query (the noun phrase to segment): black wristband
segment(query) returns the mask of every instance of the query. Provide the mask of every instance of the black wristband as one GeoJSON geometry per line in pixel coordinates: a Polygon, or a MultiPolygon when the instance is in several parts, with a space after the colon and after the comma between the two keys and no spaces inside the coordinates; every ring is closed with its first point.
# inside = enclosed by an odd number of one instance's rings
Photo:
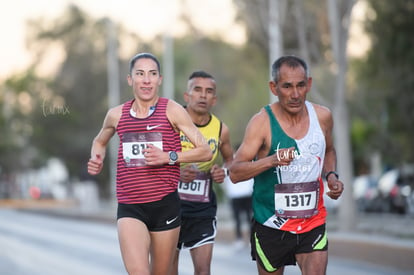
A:
{"type": "Polygon", "coordinates": [[[339,177],[338,173],[334,171],[331,171],[327,173],[325,177],[326,181],[328,181],[328,177],[332,174],[334,174],[338,180],[339,178],[339,177]]]}

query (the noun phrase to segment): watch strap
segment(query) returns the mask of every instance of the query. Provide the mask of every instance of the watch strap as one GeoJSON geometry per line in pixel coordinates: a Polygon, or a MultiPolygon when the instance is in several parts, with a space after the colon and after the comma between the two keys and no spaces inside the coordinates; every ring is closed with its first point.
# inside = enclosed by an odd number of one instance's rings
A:
{"type": "Polygon", "coordinates": [[[338,180],[339,178],[339,176],[337,172],[335,171],[330,171],[326,174],[325,178],[327,182],[328,181],[328,177],[332,174],[334,174],[338,180]]]}

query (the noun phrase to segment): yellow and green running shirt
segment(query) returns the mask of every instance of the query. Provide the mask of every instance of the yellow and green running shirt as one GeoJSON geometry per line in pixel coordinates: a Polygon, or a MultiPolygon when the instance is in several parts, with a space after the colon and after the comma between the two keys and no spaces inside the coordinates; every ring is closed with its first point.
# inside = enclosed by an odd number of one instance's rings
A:
{"type": "Polygon", "coordinates": [[[271,145],[268,156],[272,155],[280,149],[285,148],[295,147],[294,158],[290,165],[284,166],[274,167],[263,172],[255,177],[254,181],[253,200],[253,210],[256,221],[266,226],[281,230],[288,231],[295,233],[303,233],[309,231],[318,226],[325,223],[327,213],[323,201],[324,186],[321,176],[326,147],[325,138],[313,106],[310,102],[306,102],[306,106],[309,114],[309,126],[308,131],[302,139],[294,139],[290,137],[284,132],[273,113],[269,105],[264,107],[269,117],[271,132],[271,145]]]}
{"type": "MultiPolygon", "coordinates": [[[[221,130],[221,121],[215,116],[211,113],[211,117],[208,123],[204,125],[196,125],[200,131],[207,141],[211,149],[213,155],[211,160],[206,162],[195,163],[200,171],[204,171],[205,172],[209,171],[214,164],[219,154],[219,141],[221,130]]],[[[184,152],[190,150],[194,148],[194,146],[184,134],[180,131],[180,135],[182,150],[184,152]]],[[[188,165],[187,163],[182,165],[188,165]]]]}
{"type": "MultiPolygon", "coordinates": [[[[211,160],[206,162],[192,163],[182,163],[181,166],[184,167],[188,165],[195,165],[199,171],[196,178],[193,182],[187,183],[179,182],[178,191],[181,199],[182,211],[182,216],[189,217],[215,217],[217,208],[216,197],[212,187],[213,182],[212,182],[210,170],[216,161],[219,154],[220,138],[222,126],[222,122],[215,116],[211,113],[210,120],[204,125],[196,125],[209,144],[213,155],[211,160]]],[[[183,132],[180,132],[180,138],[183,153],[184,152],[195,147],[184,134],[183,132]]]]}

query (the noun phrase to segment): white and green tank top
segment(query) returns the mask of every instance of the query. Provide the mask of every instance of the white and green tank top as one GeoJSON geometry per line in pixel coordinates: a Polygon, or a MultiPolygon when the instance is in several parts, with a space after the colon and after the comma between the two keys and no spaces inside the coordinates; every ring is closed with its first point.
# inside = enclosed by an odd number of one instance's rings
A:
{"type": "Polygon", "coordinates": [[[253,209],[255,219],[261,224],[278,229],[299,233],[308,231],[315,227],[325,223],[326,211],[323,205],[323,183],[320,176],[322,171],[326,147],[324,134],[320,126],[318,118],[313,106],[310,102],[306,101],[306,106],[309,117],[309,125],[308,130],[304,137],[300,139],[295,139],[290,137],[284,132],[272,111],[269,105],[264,107],[269,117],[271,132],[271,146],[267,156],[272,155],[280,149],[294,147],[294,160],[287,166],[274,167],[263,172],[255,177],[255,181],[253,195],[253,209]],[[294,189],[301,189],[298,193],[294,193],[294,189]],[[286,186],[289,191],[282,193],[286,186]],[[280,201],[283,201],[283,207],[281,206],[280,201]]]}

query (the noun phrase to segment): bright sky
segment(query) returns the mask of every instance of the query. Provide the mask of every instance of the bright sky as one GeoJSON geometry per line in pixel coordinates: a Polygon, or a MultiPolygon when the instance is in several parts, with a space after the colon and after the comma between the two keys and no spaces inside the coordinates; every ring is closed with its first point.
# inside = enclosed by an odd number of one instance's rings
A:
{"type": "MultiPolygon", "coordinates": [[[[0,35],[1,39],[0,58],[0,79],[25,69],[30,60],[30,56],[25,47],[26,30],[25,32],[26,19],[44,17],[52,21],[64,12],[68,4],[74,3],[96,18],[106,16],[118,22],[122,22],[127,28],[137,33],[142,37],[149,40],[156,35],[166,30],[170,33],[181,34],[185,31],[182,24],[177,20],[181,11],[179,9],[180,3],[185,2],[188,8],[184,11],[192,17],[192,22],[199,28],[210,34],[218,34],[225,41],[237,44],[244,43],[246,38],[243,27],[235,24],[234,20],[236,15],[232,0],[211,0],[205,1],[193,0],[72,0],[14,0],[10,1],[2,1],[0,5],[0,35]]],[[[364,54],[371,44],[363,34],[358,21],[363,20],[366,8],[363,1],[358,1],[353,15],[354,23],[350,30],[350,43],[348,47],[348,54],[356,56],[364,54]]]]}
{"type": "MultiPolygon", "coordinates": [[[[115,21],[121,22],[132,31],[136,32],[145,39],[150,39],[168,28],[169,32],[179,33],[183,31],[181,25],[176,20],[180,12],[179,7],[181,0],[35,0],[14,0],[10,1],[3,1],[0,5],[0,35],[1,39],[0,62],[0,79],[24,69],[28,63],[30,56],[25,47],[25,23],[27,19],[43,17],[53,19],[63,13],[69,3],[73,3],[80,7],[88,13],[97,18],[105,16],[109,17],[115,21]]],[[[192,20],[197,27],[202,28],[208,33],[214,33],[221,34],[222,38],[229,42],[242,43],[245,39],[243,27],[234,24],[235,12],[232,0],[210,0],[206,1],[192,0],[185,0],[189,7],[186,13],[192,15],[192,20]]]]}

